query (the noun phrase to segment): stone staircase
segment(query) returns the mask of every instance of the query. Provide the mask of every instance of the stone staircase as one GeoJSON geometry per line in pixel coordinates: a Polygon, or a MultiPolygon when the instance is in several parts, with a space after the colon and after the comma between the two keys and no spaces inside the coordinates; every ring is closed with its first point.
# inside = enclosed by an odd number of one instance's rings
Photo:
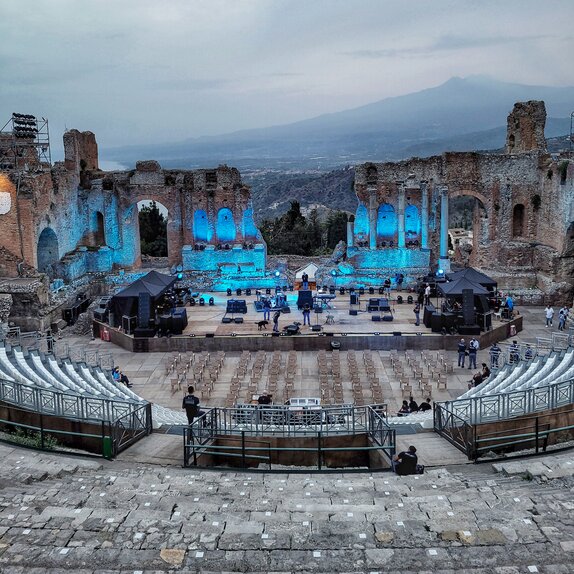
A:
{"type": "Polygon", "coordinates": [[[574,557],[574,524],[570,515],[574,505],[574,457],[570,454],[499,464],[429,470],[425,475],[401,477],[391,474],[339,474],[335,475],[223,473],[54,456],[0,445],[3,463],[0,469],[0,573],[52,573],[275,572],[457,572],[511,574],[523,572],[572,573],[571,561],[574,557]],[[561,478],[541,479],[551,469],[561,478]]]}

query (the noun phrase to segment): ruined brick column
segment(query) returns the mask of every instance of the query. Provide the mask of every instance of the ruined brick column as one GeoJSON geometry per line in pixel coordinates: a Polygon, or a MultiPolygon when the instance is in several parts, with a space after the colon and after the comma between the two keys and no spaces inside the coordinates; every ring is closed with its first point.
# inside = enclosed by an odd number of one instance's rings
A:
{"type": "Polygon", "coordinates": [[[398,215],[397,213],[398,221],[398,248],[404,248],[406,244],[405,241],[405,186],[403,181],[397,182],[398,192],[398,215]]]}
{"type": "Polygon", "coordinates": [[[370,188],[369,191],[369,246],[372,250],[376,249],[377,245],[377,207],[376,192],[376,188],[370,188]]]}
{"type": "Polygon", "coordinates": [[[427,181],[421,181],[420,186],[422,198],[421,207],[421,245],[422,249],[428,249],[428,183],[427,181]]]}
{"type": "Polygon", "coordinates": [[[440,242],[439,269],[446,271],[450,271],[450,262],[448,258],[448,231],[449,217],[448,186],[444,185],[440,187],[441,207],[440,232],[440,242]]]}
{"type": "Polygon", "coordinates": [[[352,247],[353,245],[354,224],[350,221],[347,221],[347,247],[352,247]]]}

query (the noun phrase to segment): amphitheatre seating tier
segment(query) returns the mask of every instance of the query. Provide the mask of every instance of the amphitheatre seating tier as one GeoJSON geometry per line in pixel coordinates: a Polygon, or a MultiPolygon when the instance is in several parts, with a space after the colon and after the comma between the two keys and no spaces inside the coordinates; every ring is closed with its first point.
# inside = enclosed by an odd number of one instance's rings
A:
{"type": "Polygon", "coordinates": [[[2,490],[0,570],[4,572],[94,573],[173,572],[379,572],[402,573],[443,572],[485,574],[533,572],[565,574],[571,571],[574,537],[571,516],[574,463],[571,454],[497,465],[502,472],[494,474],[489,466],[428,469],[425,475],[401,477],[388,473],[322,475],[225,473],[131,464],[118,460],[112,463],[54,456],[0,445],[2,490]]]}

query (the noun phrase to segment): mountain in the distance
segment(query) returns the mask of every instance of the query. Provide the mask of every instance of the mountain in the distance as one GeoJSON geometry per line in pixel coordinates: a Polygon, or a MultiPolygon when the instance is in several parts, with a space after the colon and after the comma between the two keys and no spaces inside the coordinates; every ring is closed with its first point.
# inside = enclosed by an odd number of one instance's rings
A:
{"type": "Polygon", "coordinates": [[[124,147],[103,151],[103,158],[131,165],[140,159],[156,159],[166,168],[185,168],[204,167],[226,163],[247,171],[269,168],[285,170],[324,169],[371,160],[398,160],[414,155],[423,156],[447,151],[498,148],[504,145],[506,118],[516,101],[545,100],[548,116],[546,137],[563,135],[568,132],[570,114],[574,108],[574,87],[531,86],[501,82],[480,76],[453,78],[438,86],[402,96],[388,98],[353,109],[327,114],[290,124],[242,131],[222,135],[196,138],[177,143],[124,147]]]}

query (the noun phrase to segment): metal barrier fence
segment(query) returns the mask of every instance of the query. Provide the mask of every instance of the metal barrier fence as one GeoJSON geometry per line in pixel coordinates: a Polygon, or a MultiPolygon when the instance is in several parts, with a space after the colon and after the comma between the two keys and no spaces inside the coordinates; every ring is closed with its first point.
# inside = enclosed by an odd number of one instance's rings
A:
{"type": "Polygon", "coordinates": [[[73,419],[89,421],[114,421],[131,414],[141,408],[141,403],[101,398],[57,391],[28,385],[15,381],[9,381],[0,378],[0,400],[39,413],[73,419]]]}
{"type": "Polygon", "coordinates": [[[386,405],[353,406],[349,405],[326,407],[319,409],[294,409],[287,406],[259,406],[245,405],[237,408],[215,408],[196,418],[184,432],[184,466],[196,466],[200,455],[223,455],[240,459],[240,466],[245,468],[250,460],[271,465],[271,452],[285,452],[316,453],[316,470],[325,471],[323,459],[327,453],[342,452],[378,451],[385,457],[389,466],[396,449],[395,431],[386,422],[386,405]],[[323,444],[325,438],[337,436],[361,435],[366,434],[371,440],[373,446],[327,447],[323,444]],[[316,439],[315,447],[272,447],[266,437],[298,438],[306,437],[316,439]],[[215,440],[224,437],[228,445],[214,445],[215,440]]]}
{"type": "Polygon", "coordinates": [[[535,413],[568,405],[574,403],[574,379],[545,386],[490,395],[472,397],[441,403],[442,407],[469,424],[473,425],[516,417],[535,413]]]}
{"type": "Polygon", "coordinates": [[[473,459],[476,451],[474,435],[474,427],[463,419],[447,409],[443,403],[435,403],[434,408],[434,430],[441,436],[467,455],[469,459],[473,459]]]}

